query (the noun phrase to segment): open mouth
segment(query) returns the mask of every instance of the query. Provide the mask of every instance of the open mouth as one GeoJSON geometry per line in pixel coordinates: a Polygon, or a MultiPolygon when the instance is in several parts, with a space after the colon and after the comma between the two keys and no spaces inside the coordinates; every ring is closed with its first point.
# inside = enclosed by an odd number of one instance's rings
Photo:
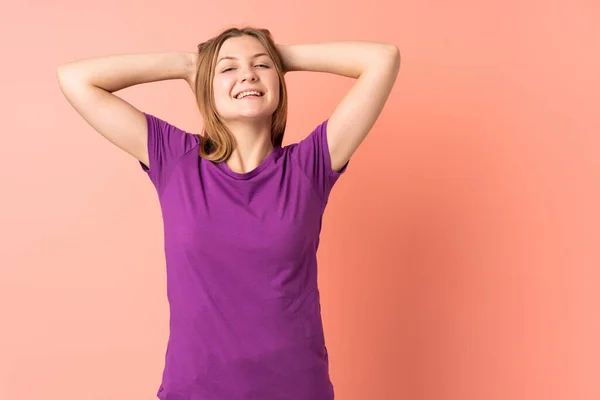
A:
{"type": "Polygon", "coordinates": [[[240,100],[240,99],[249,98],[258,98],[264,96],[264,93],[259,91],[245,91],[236,95],[234,98],[240,100]]]}

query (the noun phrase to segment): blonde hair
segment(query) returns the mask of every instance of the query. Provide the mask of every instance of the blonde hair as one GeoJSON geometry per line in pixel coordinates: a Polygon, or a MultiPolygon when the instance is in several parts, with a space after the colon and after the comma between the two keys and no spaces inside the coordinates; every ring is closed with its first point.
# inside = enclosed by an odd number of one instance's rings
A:
{"type": "Polygon", "coordinates": [[[203,121],[203,129],[200,150],[200,156],[210,161],[219,162],[227,160],[235,147],[235,141],[231,132],[224,124],[217,112],[214,98],[213,83],[217,58],[222,45],[227,39],[247,35],[255,38],[262,44],[273,61],[279,78],[280,87],[279,91],[280,99],[279,104],[272,117],[271,128],[271,139],[273,146],[281,146],[286,125],[287,115],[287,91],[281,57],[277,49],[269,30],[250,27],[239,28],[228,28],[217,36],[198,45],[198,68],[196,74],[196,99],[203,121]]]}

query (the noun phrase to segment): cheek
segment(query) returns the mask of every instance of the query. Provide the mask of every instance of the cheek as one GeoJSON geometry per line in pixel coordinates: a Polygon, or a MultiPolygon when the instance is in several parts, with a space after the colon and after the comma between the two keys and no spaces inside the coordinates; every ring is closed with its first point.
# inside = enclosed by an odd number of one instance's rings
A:
{"type": "Polygon", "coordinates": [[[279,93],[280,89],[279,80],[278,76],[276,74],[273,76],[269,76],[268,81],[268,87],[274,99],[278,99],[279,97],[279,93]]]}
{"type": "Polygon", "coordinates": [[[213,90],[214,98],[216,105],[222,104],[228,101],[230,96],[231,88],[227,84],[227,82],[221,81],[215,81],[213,85],[213,90]]]}
{"type": "Polygon", "coordinates": [[[217,93],[227,93],[232,90],[234,82],[231,78],[224,76],[218,76],[220,77],[216,77],[213,81],[213,86],[216,94],[217,93]]]}

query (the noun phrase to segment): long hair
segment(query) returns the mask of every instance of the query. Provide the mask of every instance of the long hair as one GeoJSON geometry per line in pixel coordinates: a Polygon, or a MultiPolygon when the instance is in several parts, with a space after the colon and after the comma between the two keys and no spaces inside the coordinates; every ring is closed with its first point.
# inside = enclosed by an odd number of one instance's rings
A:
{"type": "Polygon", "coordinates": [[[218,55],[222,45],[227,39],[247,35],[255,38],[260,41],[273,61],[279,78],[280,87],[279,91],[280,98],[279,105],[272,115],[271,130],[271,139],[273,146],[281,146],[286,125],[288,99],[281,57],[277,49],[269,30],[250,27],[239,28],[228,28],[217,36],[198,45],[198,68],[196,72],[196,99],[203,121],[203,130],[201,139],[200,156],[210,161],[221,162],[228,159],[235,147],[235,138],[217,113],[214,97],[213,82],[218,55]]]}

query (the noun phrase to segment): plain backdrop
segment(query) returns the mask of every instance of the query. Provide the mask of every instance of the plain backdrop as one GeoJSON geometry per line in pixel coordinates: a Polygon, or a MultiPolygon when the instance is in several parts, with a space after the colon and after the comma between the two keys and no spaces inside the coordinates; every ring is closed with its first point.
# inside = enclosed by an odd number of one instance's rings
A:
{"type": "MultiPolygon", "coordinates": [[[[342,40],[378,41],[396,44],[403,54],[399,77],[380,118],[334,189],[325,214],[318,259],[323,318],[336,400],[591,400],[600,399],[600,116],[600,4],[593,0],[423,1],[382,0],[274,1],[41,1],[5,2],[0,13],[0,101],[2,122],[0,153],[0,398],[14,400],[154,400],[162,372],[168,329],[162,222],[156,191],[136,160],[100,136],[71,108],[57,86],[56,66],[82,58],[118,53],[195,51],[197,44],[231,26],[251,25],[270,29],[277,43],[290,44],[342,40]]],[[[283,145],[299,141],[332,112],[354,81],[323,73],[294,72],[286,75],[290,96],[288,125],[283,145]]],[[[201,132],[201,119],[192,94],[183,80],[139,85],[116,93],[139,108],[191,132],[201,132]]]]}

